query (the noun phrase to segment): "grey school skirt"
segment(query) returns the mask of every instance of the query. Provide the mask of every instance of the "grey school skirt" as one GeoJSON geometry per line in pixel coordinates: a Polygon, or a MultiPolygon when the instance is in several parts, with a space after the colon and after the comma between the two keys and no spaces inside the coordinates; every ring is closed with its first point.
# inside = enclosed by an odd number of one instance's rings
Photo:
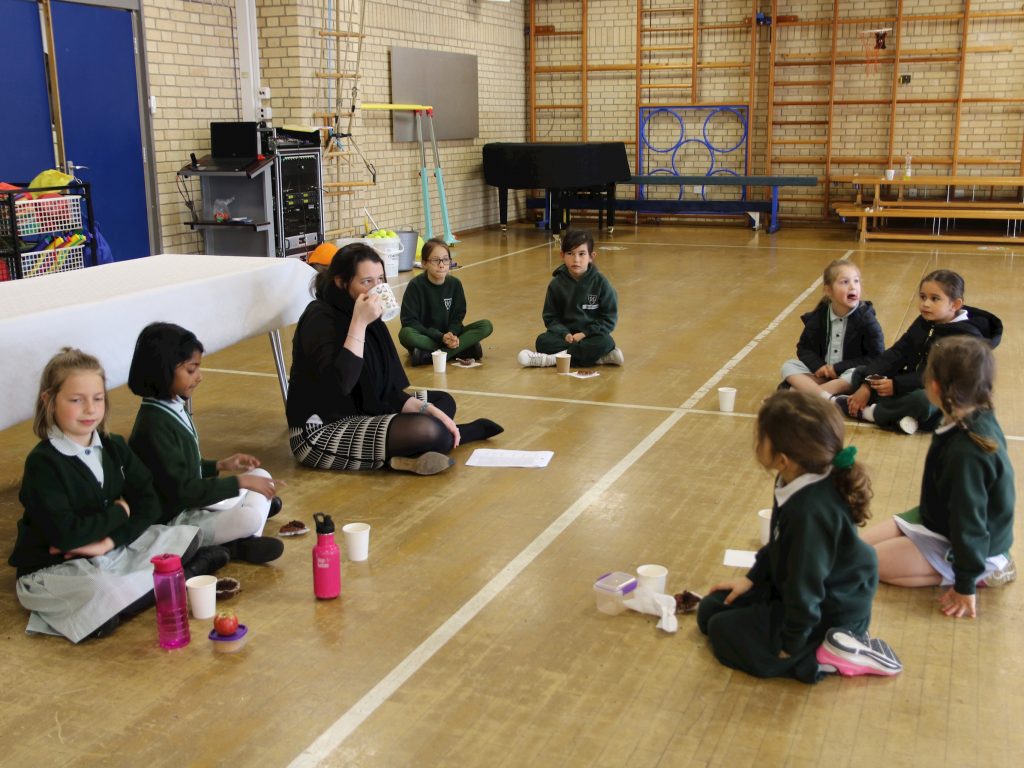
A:
{"type": "Polygon", "coordinates": [[[185,525],[170,526],[152,525],[130,544],[115,548],[105,555],[91,558],[77,558],[24,575],[16,581],[16,592],[19,602],[31,612],[26,632],[64,636],[74,643],[78,643],[103,624],[153,589],[153,565],[149,562],[153,556],[164,553],[183,555],[195,538],[202,535],[197,527],[185,525]]]}
{"type": "Polygon", "coordinates": [[[376,416],[352,416],[326,425],[313,418],[301,428],[290,427],[289,432],[290,449],[302,466],[321,469],[344,470],[380,469],[384,466],[387,432],[390,421],[398,414],[387,414],[376,416]]]}

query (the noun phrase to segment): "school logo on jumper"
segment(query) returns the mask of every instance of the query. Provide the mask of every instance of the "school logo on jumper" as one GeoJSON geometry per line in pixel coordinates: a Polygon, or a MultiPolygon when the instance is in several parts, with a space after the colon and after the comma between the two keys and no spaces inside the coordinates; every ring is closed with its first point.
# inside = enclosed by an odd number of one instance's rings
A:
{"type": "Polygon", "coordinates": [[[451,309],[450,308],[452,303],[453,298],[446,298],[443,300],[446,311],[451,309]]]}
{"type": "Polygon", "coordinates": [[[599,308],[597,295],[587,295],[588,303],[581,306],[581,308],[585,310],[595,310],[599,308]]]}

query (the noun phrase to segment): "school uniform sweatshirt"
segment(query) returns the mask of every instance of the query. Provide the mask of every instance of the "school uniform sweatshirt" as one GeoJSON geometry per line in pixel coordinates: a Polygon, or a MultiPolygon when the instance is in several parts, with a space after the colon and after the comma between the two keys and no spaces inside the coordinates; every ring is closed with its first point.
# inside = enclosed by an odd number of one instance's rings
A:
{"type": "MultiPolygon", "coordinates": [[[[884,336],[871,302],[862,301],[846,315],[846,326],[843,339],[842,360],[833,366],[838,375],[848,369],[869,363],[885,351],[884,336]]],[[[831,342],[830,302],[821,302],[814,310],[801,316],[804,328],[797,345],[797,356],[812,373],[824,366],[831,342]]]]}
{"type": "Polygon", "coordinates": [[[847,504],[839,494],[830,475],[798,490],[781,506],[776,502],[772,513],[770,542],[758,551],[755,563],[746,576],[756,585],[768,584],[773,598],[780,600],[783,606],[782,649],[793,656],[806,647],[817,627],[819,636],[828,628],[850,626],[870,618],[871,604],[878,582],[877,558],[873,548],[861,541],[847,504]]]}
{"type": "Polygon", "coordinates": [[[874,373],[892,378],[895,395],[902,395],[923,388],[922,379],[932,345],[939,339],[954,335],[971,335],[986,340],[993,349],[1000,343],[1004,325],[997,316],[984,310],[964,305],[966,319],[938,324],[917,317],[908,329],[894,344],[868,365],[859,367],[853,381],[854,386],[858,388],[866,376],[874,373]]]}
{"type": "Polygon", "coordinates": [[[401,312],[401,326],[410,328],[440,344],[445,333],[450,332],[457,336],[461,335],[467,306],[464,290],[460,280],[448,274],[442,284],[434,285],[425,273],[416,277],[407,284],[403,298],[401,312]]]}
{"type": "Polygon", "coordinates": [[[8,562],[20,576],[64,562],[63,554],[49,554],[50,545],[64,552],[110,537],[116,547],[131,543],[159,518],[160,508],[149,471],[130,449],[122,437],[110,434],[101,437],[102,445],[101,455],[104,480],[102,487],[85,463],[78,458],[63,455],[47,440],[39,442],[26,459],[19,499],[25,511],[17,526],[17,539],[8,562]],[[132,513],[128,516],[122,506],[115,501],[124,497],[132,513]]]}
{"type": "Polygon", "coordinates": [[[129,441],[130,446],[152,473],[154,486],[161,503],[161,513],[159,522],[166,523],[186,509],[201,508],[238,495],[239,491],[238,477],[232,476],[220,478],[215,460],[202,459],[197,437],[168,406],[146,397],[141,404],[129,441]]]}
{"type": "Polygon", "coordinates": [[[595,264],[591,263],[585,273],[577,280],[573,278],[564,264],[555,269],[547,290],[542,315],[547,330],[562,336],[571,333],[581,332],[588,336],[611,333],[617,322],[617,293],[605,276],[600,272],[595,264]]]}
{"type": "Polygon", "coordinates": [[[927,528],[948,538],[951,543],[956,592],[965,595],[974,594],[977,580],[984,573],[988,557],[1007,553],[1013,542],[1013,532],[1015,497],[1014,472],[1008,456],[1005,437],[991,410],[976,411],[965,421],[970,430],[996,442],[998,449],[990,454],[974,443],[964,430],[956,428],[933,435],[924,469],[919,509],[923,523],[927,528]]]}

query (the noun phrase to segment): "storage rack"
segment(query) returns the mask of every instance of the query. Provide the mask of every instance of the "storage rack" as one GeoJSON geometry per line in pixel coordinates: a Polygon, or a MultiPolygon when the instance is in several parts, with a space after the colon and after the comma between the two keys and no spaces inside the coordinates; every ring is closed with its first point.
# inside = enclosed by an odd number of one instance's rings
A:
{"type": "Polygon", "coordinates": [[[75,181],[65,186],[45,187],[29,189],[27,184],[19,184],[20,189],[0,190],[0,282],[33,277],[84,268],[96,264],[96,242],[90,185],[84,182],[75,181]],[[86,235],[86,241],[69,247],[45,248],[45,238],[51,235],[58,237],[75,234],[86,235]]]}

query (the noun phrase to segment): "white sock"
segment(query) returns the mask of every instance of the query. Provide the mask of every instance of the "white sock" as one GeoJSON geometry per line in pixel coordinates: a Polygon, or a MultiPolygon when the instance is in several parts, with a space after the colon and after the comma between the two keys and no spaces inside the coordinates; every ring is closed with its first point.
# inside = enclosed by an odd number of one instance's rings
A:
{"type": "Polygon", "coordinates": [[[873,416],[876,405],[872,404],[865,407],[862,412],[861,415],[864,420],[868,421],[873,423],[875,421],[873,416]]]}

